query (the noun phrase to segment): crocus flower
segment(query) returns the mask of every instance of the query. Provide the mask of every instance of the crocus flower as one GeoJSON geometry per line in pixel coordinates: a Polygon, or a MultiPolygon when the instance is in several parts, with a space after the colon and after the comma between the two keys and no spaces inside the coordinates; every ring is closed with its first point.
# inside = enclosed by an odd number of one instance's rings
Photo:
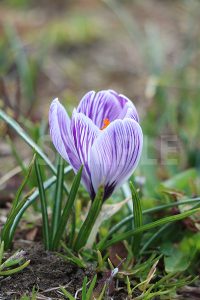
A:
{"type": "Polygon", "coordinates": [[[82,164],[83,166],[82,181],[93,200],[99,187],[103,185],[104,189],[104,200],[108,198],[113,192],[118,187],[129,177],[135,169],[139,161],[141,155],[143,140],[143,136],[141,128],[139,124],[139,118],[134,104],[126,97],[111,90],[104,90],[96,93],[93,91],[88,92],[82,99],[77,108],[73,112],[71,120],[65,109],[57,99],[53,100],[50,109],[49,116],[50,132],[53,143],[59,153],[73,168],[76,174],[82,164]]]}

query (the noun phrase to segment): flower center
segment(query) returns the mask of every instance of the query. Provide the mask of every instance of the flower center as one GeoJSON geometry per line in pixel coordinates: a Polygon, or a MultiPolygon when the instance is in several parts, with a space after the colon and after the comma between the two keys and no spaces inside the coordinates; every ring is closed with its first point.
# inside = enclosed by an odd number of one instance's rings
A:
{"type": "Polygon", "coordinates": [[[109,119],[107,118],[103,120],[103,124],[104,124],[101,129],[102,131],[104,129],[111,123],[109,119]]]}

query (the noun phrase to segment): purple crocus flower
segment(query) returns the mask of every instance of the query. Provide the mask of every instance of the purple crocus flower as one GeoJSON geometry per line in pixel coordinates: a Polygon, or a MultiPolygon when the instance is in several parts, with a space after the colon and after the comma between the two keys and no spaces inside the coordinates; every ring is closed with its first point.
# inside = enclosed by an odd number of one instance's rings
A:
{"type": "Polygon", "coordinates": [[[71,165],[76,173],[82,165],[84,166],[82,176],[82,181],[93,200],[100,185],[104,185],[104,200],[108,198],[116,188],[122,184],[132,173],[135,169],[139,161],[141,155],[143,140],[143,136],[141,128],[139,124],[139,118],[135,107],[131,101],[123,95],[119,94],[112,90],[104,90],[96,93],[93,91],[88,92],[82,99],[77,108],[73,112],[71,120],[65,109],[57,99],[53,100],[50,109],[49,116],[50,132],[54,146],[62,157],[71,165]]]}

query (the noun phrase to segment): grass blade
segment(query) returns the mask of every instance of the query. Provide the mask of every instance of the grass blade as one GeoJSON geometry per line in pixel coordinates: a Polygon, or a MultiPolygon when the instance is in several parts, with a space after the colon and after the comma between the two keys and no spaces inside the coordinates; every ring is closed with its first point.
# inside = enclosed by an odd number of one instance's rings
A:
{"type": "Polygon", "coordinates": [[[63,211],[61,218],[59,222],[59,225],[55,235],[55,237],[53,241],[52,246],[54,250],[57,249],[58,246],[64,232],[68,220],[73,207],[73,206],[77,193],[80,184],[82,173],[82,168],[84,167],[81,167],[74,179],[71,189],[69,194],[68,199],[64,208],[63,211]]]}
{"type": "Polygon", "coordinates": [[[16,194],[16,196],[12,204],[12,206],[7,218],[6,222],[2,230],[1,235],[1,240],[4,240],[5,242],[5,248],[7,249],[9,242],[10,230],[13,220],[15,217],[18,210],[17,209],[22,192],[29,179],[30,175],[31,174],[35,159],[35,156],[34,156],[28,168],[28,170],[25,177],[16,194]]]}
{"type": "Polygon", "coordinates": [[[87,300],[87,297],[86,299],[87,295],[87,276],[85,276],[82,284],[82,300],[87,300]]]}
{"type": "Polygon", "coordinates": [[[72,300],[76,300],[76,298],[74,298],[72,294],[67,291],[64,287],[60,287],[61,290],[65,297],[67,297],[67,299],[72,300]]]}
{"type": "MultiPolygon", "coordinates": [[[[133,221],[134,229],[139,228],[143,223],[142,211],[140,199],[138,193],[135,188],[133,184],[130,181],[130,187],[132,195],[133,211],[133,221]]],[[[137,234],[132,240],[132,246],[133,252],[135,256],[138,254],[139,246],[140,248],[141,236],[142,238],[141,234],[137,234]]]]}
{"type": "Polygon", "coordinates": [[[4,248],[4,242],[3,240],[0,244],[0,267],[1,265],[3,260],[4,248]]]}
{"type": "Polygon", "coordinates": [[[125,240],[131,237],[141,233],[165,224],[175,222],[179,220],[181,220],[195,213],[200,211],[200,208],[196,208],[198,209],[193,209],[179,214],[177,215],[169,216],[153,222],[152,223],[146,224],[136,229],[132,230],[130,230],[121,234],[118,234],[117,236],[106,243],[102,245],[101,242],[97,246],[98,250],[103,250],[118,242],[125,240]]]}
{"type": "Polygon", "coordinates": [[[16,217],[20,210],[23,206],[26,203],[27,199],[32,192],[33,194],[33,190],[26,195],[25,196],[20,202],[11,215],[7,219],[6,224],[3,226],[6,226],[4,232],[3,231],[3,236],[5,243],[5,249],[7,250],[10,246],[13,240],[14,234],[15,231],[12,231],[13,223],[16,217]]]}
{"type": "Polygon", "coordinates": [[[55,175],[56,173],[56,169],[48,158],[41,149],[30,137],[16,121],[8,115],[2,110],[0,108],[0,118],[5,121],[8,125],[14,129],[19,136],[41,157],[53,172],[55,175]]]}
{"type": "Polygon", "coordinates": [[[84,247],[87,241],[92,229],[95,222],[100,212],[102,206],[103,200],[104,191],[103,187],[100,187],[92,204],[89,211],[87,216],[84,222],[81,227],[76,240],[74,247],[75,251],[79,251],[82,247],[84,247]]]}
{"type": "Polygon", "coordinates": [[[97,275],[95,275],[90,285],[86,296],[86,300],[90,300],[92,296],[92,292],[93,292],[96,282],[97,278],[97,275]]]}
{"type": "MultiPolygon", "coordinates": [[[[15,130],[18,135],[37,153],[44,161],[49,167],[55,176],[56,174],[57,176],[57,171],[47,156],[42,150],[31,138],[16,121],[8,115],[2,110],[0,108],[0,119],[4,120],[11,128],[15,130]]],[[[68,191],[66,186],[64,183],[64,189],[66,194],[68,195],[68,191]]],[[[70,170],[72,169],[70,166],[70,170]]]]}
{"type": "Polygon", "coordinates": [[[64,160],[63,160],[60,155],[58,161],[57,176],[55,193],[53,210],[52,217],[52,223],[51,236],[51,240],[52,242],[54,238],[60,221],[62,208],[63,187],[64,179],[64,160]]]}
{"type": "MultiPolygon", "coordinates": [[[[194,208],[195,208],[199,207],[200,203],[200,197],[196,197],[198,198],[193,198],[185,200],[179,201],[174,202],[158,206],[148,209],[147,209],[143,211],[143,215],[148,215],[146,214],[157,212],[166,209],[171,208],[176,206],[180,206],[188,204],[192,204],[197,202],[198,204],[193,207],[194,208]]],[[[128,216],[111,228],[111,229],[107,235],[101,242],[102,244],[110,237],[116,232],[120,229],[125,225],[130,222],[132,222],[133,216],[132,214],[128,216]]]]}
{"type": "Polygon", "coordinates": [[[20,266],[13,269],[4,271],[0,271],[0,276],[7,276],[12,275],[21,271],[25,268],[30,264],[30,260],[27,261],[23,264],[20,266]]]}
{"type": "MultiPolygon", "coordinates": [[[[34,203],[34,202],[39,196],[39,189],[37,188],[33,193],[29,196],[23,204],[23,205],[18,212],[17,212],[15,217],[13,221],[12,222],[12,226],[10,229],[10,235],[14,235],[14,233],[18,224],[27,208],[34,203]]],[[[47,180],[43,183],[44,189],[44,190],[48,190],[56,181],[56,176],[53,176],[47,180]]],[[[67,173],[71,170],[71,166],[66,166],[65,169],[64,173],[66,174],[67,173]]]]}
{"type": "Polygon", "coordinates": [[[38,183],[38,187],[39,191],[41,204],[42,216],[43,225],[42,227],[43,231],[43,235],[45,247],[48,251],[49,249],[50,244],[49,231],[49,226],[47,208],[47,204],[43,182],[41,174],[40,166],[37,158],[36,157],[35,164],[35,169],[38,183]]]}

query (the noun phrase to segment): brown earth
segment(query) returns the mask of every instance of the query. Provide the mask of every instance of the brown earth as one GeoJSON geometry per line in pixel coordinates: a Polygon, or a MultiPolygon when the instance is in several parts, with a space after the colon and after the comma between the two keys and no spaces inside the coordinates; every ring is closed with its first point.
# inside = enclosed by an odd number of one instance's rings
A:
{"type": "MultiPolygon", "coordinates": [[[[40,243],[34,243],[26,249],[26,259],[31,261],[29,266],[21,272],[5,278],[0,278],[0,299],[6,300],[19,299],[23,295],[30,295],[34,287],[37,292],[38,290],[37,299],[64,299],[60,293],[60,286],[66,286],[66,289],[73,294],[82,286],[83,279],[86,275],[90,281],[95,273],[92,268],[82,269],[71,263],[65,261],[59,257],[54,253],[44,250],[40,243]]],[[[126,295],[123,291],[115,291],[111,298],[118,300],[122,300],[126,299],[126,295]]],[[[99,278],[97,285],[100,280],[99,278]]]]}

